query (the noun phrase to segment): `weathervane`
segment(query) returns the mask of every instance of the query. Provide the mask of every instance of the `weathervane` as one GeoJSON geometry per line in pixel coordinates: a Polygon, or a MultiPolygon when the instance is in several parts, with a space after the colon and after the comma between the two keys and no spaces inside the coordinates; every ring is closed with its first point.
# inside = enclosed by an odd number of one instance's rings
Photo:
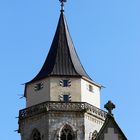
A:
{"type": "Polygon", "coordinates": [[[59,0],[61,4],[61,12],[64,12],[64,2],[68,1],[66,0],[59,0]]]}
{"type": "Polygon", "coordinates": [[[108,101],[108,103],[104,105],[104,109],[105,107],[108,111],[108,114],[113,115],[112,112],[112,111],[115,107],[115,105],[110,101],[108,101]]]}

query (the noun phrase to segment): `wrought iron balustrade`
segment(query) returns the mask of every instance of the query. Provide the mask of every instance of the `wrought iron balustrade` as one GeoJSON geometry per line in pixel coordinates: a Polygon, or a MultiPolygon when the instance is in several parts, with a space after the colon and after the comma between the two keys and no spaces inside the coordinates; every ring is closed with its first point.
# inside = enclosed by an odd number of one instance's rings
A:
{"type": "Polygon", "coordinates": [[[19,119],[21,120],[25,118],[33,116],[38,114],[47,112],[52,111],[62,111],[67,112],[65,111],[74,112],[81,112],[83,111],[96,116],[104,120],[106,117],[107,112],[106,114],[106,112],[96,107],[85,102],[67,102],[69,103],[61,102],[50,102],[49,101],[36,105],[32,106],[19,111],[19,119]]]}

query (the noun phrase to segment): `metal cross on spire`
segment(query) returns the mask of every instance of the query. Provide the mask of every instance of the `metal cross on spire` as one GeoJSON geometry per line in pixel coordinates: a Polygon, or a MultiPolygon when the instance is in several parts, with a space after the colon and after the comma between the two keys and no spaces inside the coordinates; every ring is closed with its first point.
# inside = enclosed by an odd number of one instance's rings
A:
{"type": "Polygon", "coordinates": [[[61,4],[61,12],[64,12],[64,2],[68,1],[66,0],[59,0],[61,4]]]}
{"type": "Polygon", "coordinates": [[[115,105],[110,101],[108,101],[108,103],[104,105],[104,109],[105,107],[108,111],[108,114],[113,115],[112,112],[112,111],[115,107],[115,105]]]}

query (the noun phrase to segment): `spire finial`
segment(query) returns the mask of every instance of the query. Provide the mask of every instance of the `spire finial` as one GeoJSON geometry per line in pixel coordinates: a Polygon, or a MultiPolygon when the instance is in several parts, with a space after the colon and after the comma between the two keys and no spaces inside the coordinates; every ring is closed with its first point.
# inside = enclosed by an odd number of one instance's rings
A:
{"type": "Polygon", "coordinates": [[[105,107],[108,111],[108,114],[113,115],[112,112],[112,111],[115,107],[115,105],[110,101],[108,101],[108,103],[104,105],[104,109],[105,107]]]}
{"type": "Polygon", "coordinates": [[[61,4],[61,10],[59,11],[64,12],[64,2],[68,1],[66,0],[59,0],[61,4]]]}

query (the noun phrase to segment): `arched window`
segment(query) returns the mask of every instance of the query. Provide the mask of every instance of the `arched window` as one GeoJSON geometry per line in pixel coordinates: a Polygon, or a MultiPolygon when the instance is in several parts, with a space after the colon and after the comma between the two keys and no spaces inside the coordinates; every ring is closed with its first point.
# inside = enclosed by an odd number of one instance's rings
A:
{"type": "Polygon", "coordinates": [[[74,134],[72,129],[69,125],[65,125],[61,132],[60,140],[74,140],[74,134]]]}
{"type": "Polygon", "coordinates": [[[41,140],[41,136],[40,132],[36,129],[34,129],[32,135],[32,140],[41,140]]]}
{"type": "Polygon", "coordinates": [[[97,135],[98,133],[96,129],[92,134],[92,140],[96,140],[97,135]]]}

